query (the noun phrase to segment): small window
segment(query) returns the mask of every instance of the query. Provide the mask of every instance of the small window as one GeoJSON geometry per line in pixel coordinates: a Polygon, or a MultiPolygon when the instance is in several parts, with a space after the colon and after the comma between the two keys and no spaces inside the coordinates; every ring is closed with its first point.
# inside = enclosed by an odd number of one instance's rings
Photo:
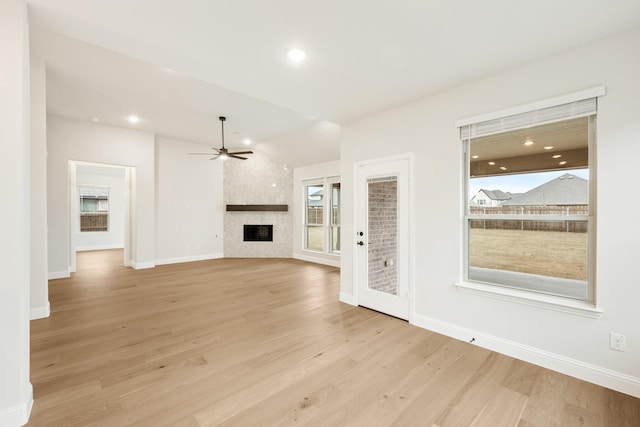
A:
{"type": "Polygon", "coordinates": [[[595,207],[593,197],[595,176],[591,158],[595,145],[595,120],[596,98],[554,107],[550,114],[547,109],[480,123],[460,128],[465,149],[467,170],[465,227],[466,280],[586,301],[593,301],[593,277],[594,249],[592,243],[595,207]],[[492,201],[472,200],[482,190],[491,195],[492,201]],[[564,110],[567,114],[556,114],[564,110]]]}
{"type": "Polygon", "coordinates": [[[324,186],[321,184],[305,185],[305,249],[317,251],[323,251],[324,245],[324,186]]]}
{"type": "Polygon", "coordinates": [[[329,184],[331,191],[330,208],[331,206],[330,215],[330,227],[329,231],[330,243],[330,252],[338,254],[340,253],[340,199],[340,182],[334,182],[329,184]]]}
{"type": "Polygon", "coordinates": [[[330,177],[303,182],[305,204],[304,223],[304,249],[330,254],[340,254],[341,249],[340,234],[340,225],[341,217],[340,213],[341,195],[339,177],[330,177]]]}
{"type": "Polygon", "coordinates": [[[109,231],[109,188],[103,187],[96,187],[80,186],[79,191],[80,199],[79,203],[80,213],[80,232],[104,232],[109,231]]]}

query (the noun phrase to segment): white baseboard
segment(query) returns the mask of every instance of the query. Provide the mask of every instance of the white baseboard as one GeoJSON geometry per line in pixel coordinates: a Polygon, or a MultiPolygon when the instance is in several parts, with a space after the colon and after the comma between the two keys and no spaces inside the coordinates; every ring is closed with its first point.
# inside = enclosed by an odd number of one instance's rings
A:
{"type": "Polygon", "coordinates": [[[52,280],[65,278],[69,278],[70,277],[70,273],[69,269],[64,271],[54,272],[48,272],[48,280],[52,280]]]}
{"type": "Polygon", "coordinates": [[[46,318],[50,316],[50,304],[48,300],[46,304],[44,307],[40,307],[32,308],[30,310],[30,320],[34,320],[44,318],[46,318]]]}
{"type": "Polygon", "coordinates": [[[129,261],[129,265],[134,269],[147,269],[156,267],[154,262],[141,262],[137,263],[133,261],[129,261]]]}
{"type": "Polygon", "coordinates": [[[468,342],[474,339],[473,344],[503,354],[577,378],[636,397],[640,398],[640,379],[629,375],[591,364],[501,338],[424,316],[414,315],[411,322],[417,326],[460,340],[468,342]]]}
{"type": "Polygon", "coordinates": [[[294,259],[326,265],[340,268],[340,257],[336,255],[335,259],[328,259],[323,257],[304,254],[294,253],[293,256],[294,259]]]}
{"type": "Polygon", "coordinates": [[[27,398],[24,401],[7,408],[0,408],[0,426],[23,426],[28,422],[33,404],[33,387],[29,382],[29,389],[27,398]]]}
{"type": "Polygon", "coordinates": [[[340,292],[339,297],[339,301],[351,305],[356,305],[354,300],[353,295],[342,292],[340,292]]]}
{"type": "Polygon", "coordinates": [[[192,256],[172,258],[168,258],[156,260],[155,265],[163,265],[180,263],[200,261],[214,259],[219,259],[224,257],[224,253],[216,253],[214,254],[209,254],[192,256]]]}
{"type": "Polygon", "coordinates": [[[108,250],[113,249],[121,249],[125,248],[123,244],[112,244],[108,245],[86,246],[76,247],[76,252],[85,251],[108,250]]]}

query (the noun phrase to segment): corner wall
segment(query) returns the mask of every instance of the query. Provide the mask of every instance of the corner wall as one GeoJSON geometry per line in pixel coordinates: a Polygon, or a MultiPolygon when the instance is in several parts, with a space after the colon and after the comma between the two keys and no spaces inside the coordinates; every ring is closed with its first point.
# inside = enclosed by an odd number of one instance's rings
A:
{"type": "MultiPolygon", "coordinates": [[[[462,339],[476,338],[477,344],[633,395],[640,397],[640,312],[637,308],[640,297],[636,268],[640,229],[634,226],[640,213],[640,204],[630,201],[630,189],[637,185],[637,160],[640,156],[640,65],[640,29],[580,47],[491,76],[342,126],[341,175],[344,190],[353,188],[353,162],[408,152],[415,154],[414,210],[423,214],[415,219],[415,253],[412,261],[415,280],[412,320],[415,324],[462,339]],[[605,311],[601,318],[595,319],[458,291],[453,285],[462,278],[462,240],[463,182],[462,149],[455,120],[578,91],[605,84],[608,93],[599,99],[597,125],[597,304],[605,311]],[[626,334],[628,348],[625,353],[609,349],[610,331],[626,334]]],[[[341,300],[353,303],[353,239],[344,238],[342,254],[341,300]]],[[[352,235],[354,211],[352,195],[343,194],[343,237],[352,235]]]]}
{"type": "Polygon", "coordinates": [[[199,144],[179,141],[159,136],[156,145],[157,166],[156,171],[156,264],[164,264],[218,258],[223,257],[223,211],[222,166],[221,162],[209,161],[207,157],[189,155],[188,152],[200,152],[209,148],[199,144]]]}
{"type": "Polygon", "coordinates": [[[18,426],[27,422],[33,401],[31,385],[29,381],[30,371],[29,313],[30,283],[30,147],[29,52],[27,6],[25,2],[18,0],[3,0],[0,4],[0,83],[0,171],[0,198],[4,207],[0,210],[0,268],[2,272],[0,287],[0,426],[18,426]]]}
{"type": "Polygon", "coordinates": [[[30,227],[31,237],[30,280],[31,284],[30,300],[31,320],[48,317],[50,313],[48,294],[47,233],[47,185],[46,168],[47,158],[46,135],[46,81],[45,64],[42,58],[32,55],[30,67],[30,99],[31,103],[30,120],[31,180],[30,189],[31,201],[31,223],[30,227]]]}

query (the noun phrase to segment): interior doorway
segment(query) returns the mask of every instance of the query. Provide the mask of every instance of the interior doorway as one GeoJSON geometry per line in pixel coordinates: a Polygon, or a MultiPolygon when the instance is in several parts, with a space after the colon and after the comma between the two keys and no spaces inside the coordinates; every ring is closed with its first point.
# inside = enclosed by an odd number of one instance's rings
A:
{"type": "Polygon", "coordinates": [[[125,266],[130,265],[129,256],[132,243],[130,230],[132,224],[131,220],[132,204],[131,192],[132,178],[135,168],[119,165],[73,161],[69,161],[69,176],[70,272],[77,272],[77,252],[115,249],[122,249],[122,261],[125,266]]]}
{"type": "Polygon", "coordinates": [[[356,245],[355,249],[356,299],[358,304],[406,320],[410,320],[411,276],[412,254],[410,240],[411,218],[410,214],[411,156],[378,160],[356,165],[356,245]]]}

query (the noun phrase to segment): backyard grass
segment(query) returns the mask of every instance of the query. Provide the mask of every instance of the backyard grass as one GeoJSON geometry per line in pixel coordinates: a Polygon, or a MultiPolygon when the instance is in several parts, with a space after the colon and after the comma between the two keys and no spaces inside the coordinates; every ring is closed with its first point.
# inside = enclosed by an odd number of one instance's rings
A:
{"type": "Polygon", "coordinates": [[[572,279],[587,280],[587,233],[576,233],[541,231],[499,230],[473,228],[470,232],[470,265],[472,266],[572,279]]]}
{"type": "MultiPolygon", "coordinates": [[[[307,227],[308,232],[307,241],[307,248],[312,250],[323,251],[323,234],[324,230],[322,226],[316,227],[307,227]]],[[[333,235],[334,233],[333,241],[338,243],[338,234],[339,230],[337,228],[333,228],[333,235]]],[[[339,250],[339,248],[333,248],[335,249],[339,250]]]]}
{"type": "MultiPolygon", "coordinates": [[[[470,266],[495,269],[580,280],[587,280],[587,233],[570,233],[564,232],[481,229],[473,228],[470,233],[470,266]]],[[[322,251],[323,227],[308,227],[308,249],[322,251]]]]}

